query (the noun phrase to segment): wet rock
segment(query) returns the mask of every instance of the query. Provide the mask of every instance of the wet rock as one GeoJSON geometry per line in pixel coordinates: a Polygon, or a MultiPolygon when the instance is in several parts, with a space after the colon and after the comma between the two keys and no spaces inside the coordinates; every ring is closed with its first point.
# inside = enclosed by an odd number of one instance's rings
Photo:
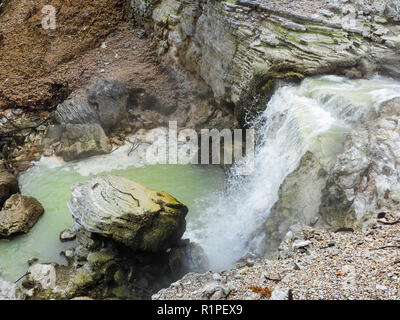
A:
{"type": "Polygon", "coordinates": [[[66,161],[71,161],[77,159],[81,159],[97,155],[106,154],[111,151],[111,146],[102,128],[99,124],[67,124],[64,128],[60,144],[56,151],[56,155],[61,157],[66,161]]]}
{"type": "MultiPolygon", "coordinates": [[[[168,194],[150,190],[130,180],[112,175],[94,176],[86,182],[74,185],[69,206],[73,217],[77,246],[72,252],[64,253],[69,262],[69,282],[53,290],[47,290],[46,296],[69,299],[78,296],[88,296],[92,298],[149,299],[153,293],[164,287],[167,287],[189,268],[199,270],[205,266],[201,248],[195,244],[179,240],[185,230],[186,207],[168,194]]],[[[56,272],[63,272],[59,266],[56,272]]]]}
{"type": "MultiPolygon", "coordinates": [[[[1,208],[6,200],[12,195],[19,192],[18,180],[15,176],[4,169],[0,169],[0,208],[1,208]]],[[[0,161],[0,167],[2,167],[2,163],[0,161]]]]}
{"type": "Polygon", "coordinates": [[[26,281],[30,283],[35,287],[43,290],[54,289],[56,286],[56,270],[53,264],[43,264],[37,263],[28,268],[27,274],[28,273],[26,281]]]}
{"type": "Polygon", "coordinates": [[[27,233],[36,223],[40,217],[44,212],[42,205],[34,198],[29,196],[24,196],[19,194],[15,194],[8,199],[5,203],[3,208],[0,212],[0,238],[8,238],[14,235],[22,233],[27,233]]]}
{"type": "Polygon", "coordinates": [[[97,112],[101,125],[108,133],[123,119],[126,117],[127,113],[126,108],[128,97],[128,91],[126,87],[121,81],[105,79],[99,81],[87,90],[87,98],[89,103],[97,112]]]}
{"type": "Polygon", "coordinates": [[[106,238],[110,238],[132,249],[147,252],[155,252],[165,250],[175,245],[184,233],[186,226],[185,217],[188,211],[186,207],[167,193],[154,191],[128,179],[112,175],[96,176],[86,182],[75,184],[72,188],[72,194],[69,206],[74,219],[75,230],[84,229],[89,232],[106,238]]]}
{"type": "Polygon", "coordinates": [[[25,299],[23,294],[17,285],[0,279],[0,300],[21,300],[25,299]]]}
{"type": "Polygon", "coordinates": [[[76,234],[72,230],[66,229],[62,231],[61,230],[60,236],[60,240],[63,242],[72,241],[76,238],[76,234]]]}
{"type": "Polygon", "coordinates": [[[208,263],[206,258],[205,253],[201,246],[192,242],[188,241],[183,241],[176,247],[171,249],[169,256],[169,265],[173,275],[177,277],[181,277],[185,274],[189,272],[204,273],[207,269],[208,263]]]}

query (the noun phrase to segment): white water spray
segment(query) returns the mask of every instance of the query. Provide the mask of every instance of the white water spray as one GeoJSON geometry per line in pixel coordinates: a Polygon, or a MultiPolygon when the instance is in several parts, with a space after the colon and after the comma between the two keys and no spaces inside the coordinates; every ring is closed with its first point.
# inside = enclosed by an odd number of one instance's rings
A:
{"type": "Polygon", "coordinates": [[[309,149],[326,164],[332,163],[341,151],[346,134],[357,125],[378,111],[379,104],[394,97],[400,96],[400,82],[389,79],[378,77],[371,80],[349,80],[343,77],[326,76],[306,79],[298,86],[291,85],[279,88],[271,99],[266,110],[257,121],[260,126],[260,143],[256,149],[254,173],[247,177],[231,177],[225,194],[220,196],[218,202],[210,206],[197,223],[189,223],[187,236],[202,245],[208,256],[211,268],[216,270],[230,267],[252,248],[257,247],[257,242],[261,239],[251,239],[251,235],[265,220],[274,204],[278,199],[278,190],[287,175],[297,167],[301,158],[309,149]]]}

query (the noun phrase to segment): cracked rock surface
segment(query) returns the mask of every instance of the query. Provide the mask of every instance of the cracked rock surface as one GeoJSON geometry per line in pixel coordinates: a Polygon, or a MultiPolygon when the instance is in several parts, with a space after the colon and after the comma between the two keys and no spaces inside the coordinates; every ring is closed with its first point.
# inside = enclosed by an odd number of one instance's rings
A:
{"type": "Polygon", "coordinates": [[[132,249],[148,252],[157,252],[169,248],[181,238],[186,228],[185,217],[188,211],[187,207],[165,192],[154,191],[128,179],[113,175],[94,176],[87,182],[75,184],[72,188],[72,195],[69,204],[74,220],[74,229],[82,228],[89,232],[111,239],[132,249]]]}

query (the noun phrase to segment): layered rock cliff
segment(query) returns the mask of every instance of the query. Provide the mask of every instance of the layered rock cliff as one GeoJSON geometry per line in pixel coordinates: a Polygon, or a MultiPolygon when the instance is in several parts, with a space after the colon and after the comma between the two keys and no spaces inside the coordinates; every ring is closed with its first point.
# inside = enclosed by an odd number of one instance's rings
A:
{"type": "Polygon", "coordinates": [[[399,61],[400,39],[399,34],[400,6],[397,0],[385,1],[342,0],[320,1],[301,1],[300,11],[291,10],[288,4],[276,2],[239,0],[235,1],[204,1],[194,0],[182,1],[172,0],[152,1],[130,0],[131,16],[135,23],[145,27],[158,42],[159,54],[166,63],[181,67],[195,77],[202,80],[210,86],[217,101],[236,105],[237,116],[241,121],[246,113],[243,108],[257,109],[257,98],[260,92],[270,93],[273,88],[273,80],[277,78],[296,79],[309,75],[328,73],[344,74],[353,77],[366,77],[376,71],[395,76],[400,76],[399,61]]]}

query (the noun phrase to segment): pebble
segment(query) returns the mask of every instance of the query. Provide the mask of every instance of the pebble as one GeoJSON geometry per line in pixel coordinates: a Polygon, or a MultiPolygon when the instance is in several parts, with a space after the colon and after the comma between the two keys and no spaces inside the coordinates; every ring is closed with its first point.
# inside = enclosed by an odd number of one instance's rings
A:
{"type": "Polygon", "coordinates": [[[302,248],[304,248],[310,245],[311,243],[312,242],[308,240],[304,241],[300,240],[296,240],[293,244],[293,248],[297,249],[302,248]]]}

